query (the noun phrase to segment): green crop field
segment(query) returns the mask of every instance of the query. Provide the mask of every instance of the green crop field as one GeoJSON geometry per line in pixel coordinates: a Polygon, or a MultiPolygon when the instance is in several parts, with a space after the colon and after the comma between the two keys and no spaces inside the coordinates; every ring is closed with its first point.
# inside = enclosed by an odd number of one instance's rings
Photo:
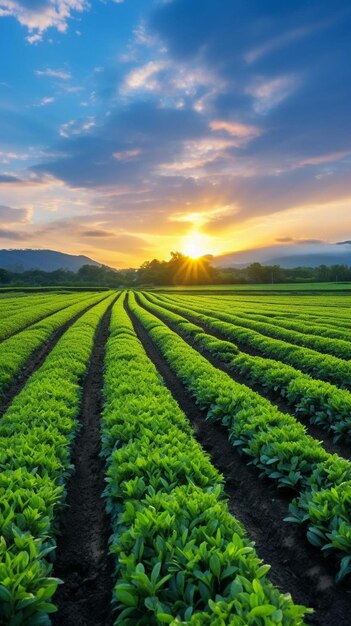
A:
{"type": "Polygon", "coordinates": [[[7,293],[0,296],[0,626],[88,625],[290,626],[347,624],[351,610],[351,304],[348,285],[330,284],[320,293],[321,285],[277,285],[218,288],[117,291],[58,291],[7,293]]]}
{"type": "Polygon", "coordinates": [[[238,284],[216,285],[211,286],[203,285],[185,285],[170,287],[155,287],[155,291],[184,292],[192,291],[197,292],[205,292],[212,293],[216,291],[223,292],[255,292],[269,292],[314,293],[325,294],[331,292],[351,292],[351,283],[347,282],[333,282],[331,283],[291,283],[259,284],[238,284]]]}

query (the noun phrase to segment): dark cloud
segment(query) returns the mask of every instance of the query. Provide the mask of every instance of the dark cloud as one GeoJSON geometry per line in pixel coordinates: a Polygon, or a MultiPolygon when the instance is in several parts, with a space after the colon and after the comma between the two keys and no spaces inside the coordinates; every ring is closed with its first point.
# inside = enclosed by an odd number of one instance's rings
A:
{"type": "Polygon", "coordinates": [[[317,245],[324,244],[326,243],[322,240],[318,239],[300,239],[302,240],[297,240],[294,242],[300,245],[317,245]]]}
{"type": "Polygon", "coordinates": [[[96,229],[92,230],[86,230],[81,232],[82,237],[89,237],[96,238],[103,237],[110,237],[114,235],[114,233],[113,232],[100,229],[96,229]]]}
{"type": "Polygon", "coordinates": [[[29,238],[24,233],[20,233],[12,230],[1,228],[0,229],[0,238],[5,239],[7,239],[15,241],[23,241],[29,238]]]}

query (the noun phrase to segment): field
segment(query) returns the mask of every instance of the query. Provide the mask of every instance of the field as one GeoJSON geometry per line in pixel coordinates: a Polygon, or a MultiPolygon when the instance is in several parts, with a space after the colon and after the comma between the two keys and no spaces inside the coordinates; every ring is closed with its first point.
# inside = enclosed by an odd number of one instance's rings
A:
{"type": "Polygon", "coordinates": [[[217,291],[224,292],[232,292],[234,293],[243,291],[246,292],[285,292],[289,293],[300,292],[308,293],[318,292],[322,294],[328,292],[351,292],[351,283],[345,282],[317,283],[289,283],[257,284],[235,284],[208,286],[202,285],[194,285],[167,287],[159,287],[155,290],[164,291],[187,292],[192,291],[200,292],[205,291],[212,293],[217,291]]]}
{"type": "Polygon", "coordinates": [[[271,285],[256,290],[244,288],[134,291],[58,291],[6,293],[0,295],[0,571],[0,626],[134,626],[171,625],[208,626],[338,626],[351,624],[351,302],[347,285],[331,285],[323,291],[271,285]]]}

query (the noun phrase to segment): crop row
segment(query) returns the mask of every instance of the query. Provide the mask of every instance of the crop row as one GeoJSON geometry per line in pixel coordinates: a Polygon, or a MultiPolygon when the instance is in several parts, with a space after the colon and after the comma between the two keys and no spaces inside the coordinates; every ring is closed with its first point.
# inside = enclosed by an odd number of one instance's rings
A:
{"type": "MultiPolygon", "coordinates": [[[[300,331],[284,328],[266,321],[264,322],[251,319],[246,316],[240,316],[230,310],[228,304],[222,301],[220,305],[220,318],[223,319],[226,315],[226,320],[236,325],[256,331],[266,336],[315,350],[322,353],[326,353],[342,359],[351,359],[351,343],[344,340],[319,336],[317,334],[308,334],[300,329],[300,331]]],[[[192,302],[203,304],[203,300],[200,301],[193,299],[192,302]]]]}
{"type": "Polygon", "coordinates": [[[325,380],[341,387],[351,387],[351,363],[330,355],[324,355],[311,349],[302,347],[280,340],[265,336],[258,332],[233,323],[233,316],[218,310],[214,311],[205,307],[200,301],[197,305],[188,303],[187,309],[206,315],[211,319],[211,327],[221,332],[226,338],[234,341],[245,347],[252,348],[265,356],[279,360],[309,374],[314,378],[325,380]]]}
{"type": "Polygon", "coordinates": [[[291,487],[297,494],[290,507],[291,514],[287,520],[305,524],[308,539],[326,553],[340,560],[339,580],[351,570],[351,525],[349,513],[351,502],[351,463],[337,456],[327,453],[317,441],[306,434],[305,428],[292,416],[281,412],[264,398],[248,388],[233,381],[228,375],[212,366],[209,362],[155,316],[138,305],[132,293],[129,306],[148,332],[173,370],[210,420],[222,423],[228,432],[230,442],[248,456],[261,472],[280,486],[291,487]]]}
{"type": "MultiPolygon", "coordinates": [[[[14,298],[0,299],[0,316],[4,319],[8,319],[12,316],[18,314],[19,312],[36,305],[37,304],[43,304],[53,300],[58,295],[54,294],[37,294],[33,295],[28,295],[21,297],[17,296],[14,298]]],[[[62,297],[63,293],[58,296],[62,297]]]]}
{"type": "Polygon", "coordinates": [[[114,529],[111,548],[117,559],[116,580],[114,595],[118,611],[115,624],[121,626],[164,624],[188,624],[194,626],[221,626],[229,623],[234,626],[283,626],[303,624],[304,607],[294,605],[289,595],[281,595],[267,579],[268,566],[262,564],[241,525],[229,513],[223,493],[222,479],[194,438],[189,423],[163,382],[136,336],[121,299],[113,307],[105,366],[105,405],[102,430],[103,447],[108,467],[108,486],[106,491],[114,529]]]}
{"type": "MultiPolygon", "coordinates": [[[[267,309],[262,309],[256,305],[255,308],[248,308],[245,303],[240,304],[227,302],[225,309],[232,312],[236,315],[257,321],[273,324],[283,328],[305,333],[324,337],[344,340],[348,340],[348,331],[346,327],[335,327],[334,322],[335,318],[330,319],[321,314],[311,318],[307,316],[300,316],[294,313],[288,314],[267,309]]],[[[217,307],[219,303],[218,298],[213,298],[211,303],[217,307]]],[[[221,309],[224,303],[221,301],[221,309]]],[[[319,312],[323,314],[323,309],[319,312]]]]}
{"type": "Polygon", "coordinates": [[[244,352],[240,352],[235,344],[217,339],[212,335],[206,334],[195,322],[201,323],[218,331],[218,324],[213,327],[211,318],[205,315],[194,313],[184,306],[171,304],[149,294],[141,298],[144,305],[150,310],[160,316],[166,321],[176,324],[182,334],[193,341],[198,349],[207,351],[214,356],[224,361],[233,372],[245,376],[248,384],[257,383],[262,389],[282,398],[292,407],[296,416],[307,417],[311,423],[319,425],[334,436],[334,442],[342,438],[346,442],[351,441],[351,393],[344,389],[340,389],[324,381],[312,379],[309,375],[305,374],[286,364],[269,359],[250,355],[244,352]],[[186,315],[193,323],[181,316],[186,315]]]}
{"type": "Polygon", "coordinates": [[[344,341],[348,335],[348,331],[345,329],[336,329],[331,321],[329,326],[324,320],[318,319],[315,321],[303,319],[288,319],[278,316],[274,316],[273,320],[265,314],[261,313],[243,313],[235,311],[237,315],[244,315],[257,321],[274,323],[274,325],[287,329],[314,335],[330,338],[340,339],[344,341]]]}
{"type": "MultiPolygon", "coordinates": [[[[281,298],[277,302],[277,297],[273,302],[251,301],[242,298],[239,300],[233,297],[219,297],[213,295],[201,298],[210,306],[214,305],[214,308],[222,307],[224,303],[231,308],[232,312],[239,312],[249,314],[261,314],[269,318],[279,318],[311,324],[323,324],[330,328],[338,329],[338,332],[351,328],[351,321],[348,309],[341,309],[333,307],[330,309],[324,306],[320,299],[318,299],[318,306],[310,307],[305,305],[295,306],[293,297],[287,301],[285,305],[281,305],[281,298]]],[[[189,303],[191,298],[183,298],[183,303],[189,303]]],[[[180,300],[181,296],[177,294],[176,299],[180,300]]]]}
{"type": "Polygon", "coordinates": [[[35,322],[48,316],[68,306],[72,303],[84,301],[90,296],[85,293],[81,295],[74,294],[74,296],[70,295],[62,295],[45,299],[44,302],[36,302],[31,305],[26,306],[24,309],[20,309],[19,312],[13,315],[8,319],[6,315],[6,311],[2,311],[2,319],[0,322],[0,340],[5,339],[27,327],[35,322]]]}
{"type": "Polygon", "coordinates": [[[84,298],[45,318],[0,343],[0,402],[3,401],[6,392],[36,349],[40,348],[45,342],[49,340],[52,334],[77,315],[93,304],[96,304],[108,296],[106,293],[90,294],[88,298],[84,298]]]}
{"type": "Polygon", "coordinates": [[[4,415],[0,424],[0,531],[0,624],[8,626],[43,626],[50,623],[48,615],[56,609],[50,601],[59,581],[51,577],[52,567],[50,555],[55,549],[54,531],[56,518],[65,498],[64,485],[72,470],[70,463],[70,447],[78,426],[76,418],[79,412],[82,380],[86,373],[97,326],[112,299],[114,294],[91,309],[75,322],[61,338],[44,363],[29,380],[22,392],[18,394],[4,415]]]}

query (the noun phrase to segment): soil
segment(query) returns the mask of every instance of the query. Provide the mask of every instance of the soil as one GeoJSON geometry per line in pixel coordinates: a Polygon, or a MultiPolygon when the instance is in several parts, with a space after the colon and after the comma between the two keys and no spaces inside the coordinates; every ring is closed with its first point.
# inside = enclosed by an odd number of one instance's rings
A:
{"type": "Polygon", "coordinates": [[[82,405],[79,419],[80,429],[73,445],[71,458],[76,470],[67,484],[66,508],[60,521],[60,533],[57,544],[54,574],[63,580],[64,584],[60,585],[53,601],[58,607],[58,611],[53,617],[52,622],[54,626],[112,626],[113,622],[111,606],[113,583],[113,558],[108,553],[108,544],[112,531],[109,517],[105,510],[105,503],[102,496],[105,486],[105,462],[100,456],[100,418],[103,405],[103,375],[105,348],[108,336],[112,304],[105,314],[96,332],[93,351],[83,389],[82,405]]]}
{"type": "MultiPolygon", "coordinates": [[[[351,459],[351,445],[340,441],[335,443],[332,436],[324,429],[319,425],[311,424],[307,416],[295,415],[293,411],[293,407],[283,400],[280,395],[272,390],[267,390],[263,386],[249,380],[245,376],[234,370],[234,368],[222,361],[218,357],[214,357],[208,350],[201,350],[187,337],[180,330],[176,325],[168,321],[167,325],[175,332],[191,345],[192,348],[204,355],[210,363],[230,376],[235,382],[245,385],[269,401],[284,413],[294,414],[295,418],[305,426],[309,435],[321,442],[323,446],[328,452],[332,454],[336,453],[346,459],[351,459]]],[[[201,328],[208,334],[221,340],[228,340],[225,335],[210,328],[205,324],[197,321],[197,325],[201,328]]],[[[257,351],[244,349],[242,351],[253,356],[261,356],[257,351]]],[[[183,317],[192,321],[184,312],[183,317]]]]}
{"type": "Polygon", "coordinates": [[[244,457],[230,444],[223,428],[205,421],[205,416],[173,372],[148,334],[133,313],[129,311],[135,330],[144,347],[149,358],[153,361],[171,393],[192,424],[195,436],[202,446],[210,455],[213,464],[224,476],[226,493],[230,511],[245,527],[250,538],[255,542],[258,556],[271,565],[270,580],[285,593],[290,592],[295,602],[314,608],[315,614],[306,617],[306,623],[317,626],[351,626],[351,592],[345,581],[337,587],[334,582],[335,568],[333,563],[325,561],[319,551],[309,544],[301,527],[284,523],[283,518],[287,515],[292,493],[277,490],[267,479],[259,480],[257,470],[252,466],[248,466],[244,457]]]}
{"type": "Polygon", "coordinates": [[[50,338],[31,354],[27,363],[16,376],[12,384],[7,389],[4,395],[4,399],[0,403],[0,415],[4,414],[10,405],[15,396],[19,394],[26,384],[29,378],[44,362],[48,355],[55,346],[61,337],[68,329],[71,326],[85,313],[95,305],[94,303],[89,305],[63,325],[50,336],[50,338]]]}

